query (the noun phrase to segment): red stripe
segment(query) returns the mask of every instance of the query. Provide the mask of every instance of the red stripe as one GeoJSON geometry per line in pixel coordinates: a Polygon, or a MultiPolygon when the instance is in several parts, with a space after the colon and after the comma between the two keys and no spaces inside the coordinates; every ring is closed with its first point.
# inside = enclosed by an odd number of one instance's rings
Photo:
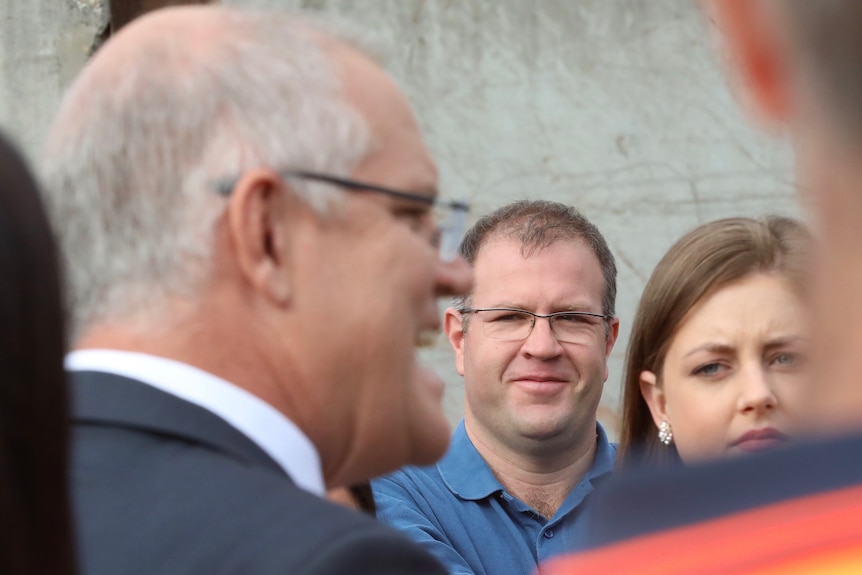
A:
{"type": "Polygon", "coordinates": [[[698,524],[642,537],[586,553],[550,561],[539,570],[542,575],[580,575],[584,573],[603,573],[651,575],[747,573],[791,564],[795,561],[809,560],[819,555],[845,556],[862,555],[862,486],[788,501],[698,524]]]}

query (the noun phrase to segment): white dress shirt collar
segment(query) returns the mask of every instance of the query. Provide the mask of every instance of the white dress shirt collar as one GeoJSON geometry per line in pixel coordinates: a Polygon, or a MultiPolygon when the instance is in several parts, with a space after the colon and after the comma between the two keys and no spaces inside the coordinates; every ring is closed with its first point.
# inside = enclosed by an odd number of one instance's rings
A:
{"type": "Polygon", "coordinates": [[[291,421],[280,412],[260,398],[225,380],[192,366],[176,361],[142,353],[100,349],[72,351],[66,356],[65,365],[68,371],[95,371],[115,374],[145,383],[208,410],[223,419],[253,441],[280,465],[299,487],[320,496],[325,492],[319,453],[304,433],[291,421]]]}

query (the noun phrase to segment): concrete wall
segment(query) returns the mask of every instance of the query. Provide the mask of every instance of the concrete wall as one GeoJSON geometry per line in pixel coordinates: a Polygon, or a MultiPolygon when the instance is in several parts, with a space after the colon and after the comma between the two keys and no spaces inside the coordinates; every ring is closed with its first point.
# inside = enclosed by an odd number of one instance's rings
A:
{"type": "Polygon", "coordinates": [[[69,84],[85,61],[92,42],[107,13],[103,6],[103,0],[0,0],[0,110],[0,126],[35,158],[63,91],[69,84]]]}
{"type": "MultiPolygon", "coordinates": [[[[676,238],[696,224],[729,215],[756,215],[770,212],[797,215],[788,149],[753,132],[742,116],[712,50],[711,25],[699,12],[697,2],[681,0],[326,0],[223,0],[223,4],[284,8],[336,15],[365,27],[389,46],[389,67],[414,104],[441,169],[444,195],[468,197],[475,205],[477,215],[518,198],[546,198],[574,204],[597,224],[609,240],[620,265],[618,308],[623,333],[613,353],[601,418],[613,430],[626,340],[642,287],[658,259],[676,238]]],[[[72,79],[105,15],[99,0],[4,0],[0,12],[0,61],[5,79],[0,87],[0,120],[31,152],[37,149],[62,88],[72,79]]],[[[454,423],[461,416],[462,384],[455,372],[448,344],[441,338],[438,347],[424,354],[448,382],[447,410],[454,423]]]]}

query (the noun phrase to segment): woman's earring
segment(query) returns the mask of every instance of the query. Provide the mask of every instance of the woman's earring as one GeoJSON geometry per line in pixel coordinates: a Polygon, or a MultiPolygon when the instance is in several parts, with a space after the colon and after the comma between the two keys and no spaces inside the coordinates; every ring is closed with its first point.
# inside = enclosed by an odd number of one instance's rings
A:
{"type": "Polygon", "coordinates": [[[667,420],[663,420],[660,425],[658,429],[658,437],[661,442],[665,445],[670,445],[673,439],[673,435],[670,424],[667,420]]]}

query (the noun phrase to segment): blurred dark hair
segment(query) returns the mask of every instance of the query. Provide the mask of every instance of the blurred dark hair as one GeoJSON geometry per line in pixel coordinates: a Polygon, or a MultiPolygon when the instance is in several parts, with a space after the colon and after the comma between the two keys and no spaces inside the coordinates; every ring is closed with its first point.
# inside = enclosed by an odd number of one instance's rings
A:
{"type": "Polygon", "coordinates": [[[68,402],[63,363],[65,348],[65,326],[56,246],[35,182],[22,158],[4,138],[0,137],[0,573],[11,575],[71,574],[76,572],[68,481],[68,402]]]}
{"type": "Polygon", "coordinates": [[[370,482],[366,481],[360,483],[354,484],[349,487],[350,492],[357,504],[358,509],[367,513],[372,516],[376,516],[376,504],[370,482]]]}

